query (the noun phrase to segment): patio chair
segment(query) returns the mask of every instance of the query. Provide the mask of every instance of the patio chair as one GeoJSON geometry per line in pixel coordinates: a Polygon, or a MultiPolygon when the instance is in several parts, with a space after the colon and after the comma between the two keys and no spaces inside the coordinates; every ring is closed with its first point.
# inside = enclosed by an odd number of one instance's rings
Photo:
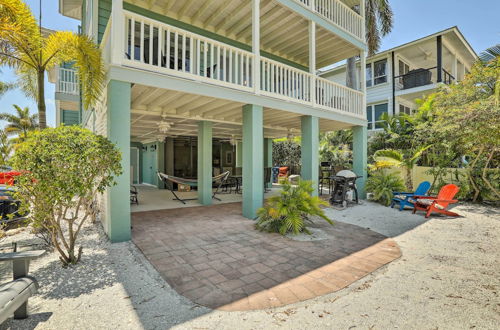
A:
{"type": "Polygon", "coordinates": [[[415,202],[414,196],[427,196],[427,193],[431,186],[430,182],[426,181],[422,181],[418,186],[414,193],[408,192],[393,192],[393,198],[390,207],[394,208],[395,204],[399,202],[399,209],[400,211],[404,210],[405,206],[413,207],[415,202]]]}
{"type": "Polygon", "coordinates": [[[28,317],[27,304],[29,297],[36,293],[38,289],[38,282],[32,277],[28,276],[29,264],[30,260],[37,258],[44,254],[45,250],[40,250],[36,251],[29,251],[6,253],[0,254],[0,262],[5,261],[12,261],[13,273],[13,281],[8,282],[0,285],[0,325],[13,314],[15,319],[23,319],[28,317]]]}
{"type": "Polygon", "coordinates": [[[130,187],[130,203],[133,204],[139,204],[138,199],[138,194],[137,187],[132,185],[130,187]]]}
{"type": "Polygon", "coordinates": [[[414,197],[416,201],[414,205],[413,213],[416,213],[417,210],[421,210],[426,211],[426,219],[434,212],[442,214],[449,216],[459,216],[458,214],[447,210],[447,207],[451,204],[457,203],[459,201],[453,199],[460,189],[459,187],[453,184],[449,184],[442,187],[437,196],[438,197],[426,196],[419,196],[415,195],[414,197]]]}
{"type": "MultiPolygon", "coordinates": [[[[174,196],[174,200],[179,201],[186,205],[186,201],[193,200],[197,200],[197,198],[181,199],[175,192],[173,183],[180,185],[187,185],[191,187],[197,187],[198,183],[197,179],[189,179],[177,177],[171,175],[167,175],[158,171],[157,174],[160,180],[164,182],[167,188],[174,196]]],[[[226,182],[229,176],[229,172],[225,172],[216,176],[212,177],[212,182],[217,183],[216,188],[212,195],[212,198],[220,201],[222,200],[215,196],[218,194],[220,189],[226,182]]]]}

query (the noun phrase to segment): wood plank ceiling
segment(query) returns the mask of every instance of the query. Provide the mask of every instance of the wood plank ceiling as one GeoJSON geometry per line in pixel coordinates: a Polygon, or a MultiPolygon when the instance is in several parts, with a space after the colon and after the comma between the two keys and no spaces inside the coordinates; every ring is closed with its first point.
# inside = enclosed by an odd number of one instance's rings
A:
{"type": "MultiPolygon", "coordinates": [[[[251,1],[247,0],[187,0],[183,1],[167,0],[130,0],[133,4],[170,17],[243,43],[250,46],[252,34],[251,17],[251,1]]],[[[308,55],[308,21],[300,15],[272,0],[261,0],[261,50],[268,52],[307,67],[309,62],[308,55]]],[[[358,54],[359,50],[341,38],[318,26],[316,43],[317,47],[317,69],[358,54]]]]}
{"type": "MultiPolygon", "coordinates": [[[[167,122],[172,124],[167,136],[197,136],[197,122],[201,120],[208,120],[214,122],[213,136],[217,138],[231,138],[231,135],[241,140],[242,110],[242,103],[197,95],[156,88],[135,84],[132,88],[132,100],[131,131],[132,141],[147,142],[162,137],[158,129],[158,123],[162,121],[162,114],[167,122]]],[[[289,134],[300,135],[300,114],[292,113],[269,108],[264,108],[264,137],[283,137],[289,134]]],[[[348,128],[348,124],[324,119],[320,119],[320,131],[327,131],[348,128]]]]}

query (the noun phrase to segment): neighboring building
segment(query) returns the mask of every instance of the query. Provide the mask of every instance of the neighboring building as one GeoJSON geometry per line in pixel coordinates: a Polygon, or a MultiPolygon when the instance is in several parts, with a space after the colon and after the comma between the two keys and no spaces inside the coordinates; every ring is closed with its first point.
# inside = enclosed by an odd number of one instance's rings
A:
{"type": "MultiPolygon", "coordinates": [[[[435,91],[441,84],[450,84],[462,80],[477,58],[476,54],[457,27],[453,27],[379,53],[367,58],[366,63],[367,110],[368,129],[372,130],[380,128],[380,117],[383,113],[396,114],[404,112],[409,114],[416,109],[415,99],[422,98],[435,91]]],[[[342,65],[319,74],[324,78],[345,85],[346,81],[346,65],[342,65]]],[[[358,62],[357,82],[359,82],[359,60],[358,62]]]]}
{"type": "MultiPolygon", "coordinates": [[[[178,175],[197,176],[199,204],[211,205],[211,177],[226,166],[241,167],[243,172],[243,216],[255,218],[257,209],[263,205],[264,187],[264,169],[272,165],[272,138],[293,134],[302,136],[302,178],[318,183],[319,131],[352,128],[354,133],[354,170],[366,178],[366,141],[367,137],[364,86],[357,91],[316,76],[317,70],[354,56],[365,58],[364,23],[364,1],[356,0],[189,0],[183,1],[161,0],[152,1],[136,0],[60,0],[60,13],[82,21],[82,30],[100,44],[107,69],[106,87],[99,103],[95,108],[82,110],[81,124],[114,141],[122,152],[123,173],[100,201],[105,230],[113,241],[129,240],[130,234],[129,186],[132,182],[160,184],[155,175],[156,170],[178,175]],[[237,149],[234,156],[227,148],[227,140],[237,149]]],[[[59,109],[60,123],[70,119],[66,110],[74,110],[61,101],[59,109]]],[[[63,93],[72,88],[62,84],[58,90],[63,93]]],[[[66,82],[63,69],[58,77],[66,82]]],[[[364,179],[359,181],[360,191],[364,186],[364,179]]]]}
{"type": "Polygon", "coordinates": [[[56,67],[49,71],[48,78],[49,76],[49,82],[55,83],[55,96],[56,118],[56,125],[58,126],[62,124],[67,125],[78,125],[81,121],[80,96],[79,83],[75,69],[70,64],[66,64],[61,66],[56,67]]]}

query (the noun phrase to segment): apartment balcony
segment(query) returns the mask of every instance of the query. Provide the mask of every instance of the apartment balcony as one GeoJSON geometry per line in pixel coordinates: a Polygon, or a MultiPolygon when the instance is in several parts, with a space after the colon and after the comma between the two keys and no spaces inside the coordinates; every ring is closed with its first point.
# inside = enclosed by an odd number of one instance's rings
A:
{"type": "MultiPolygon", "coordinates": [[[[167,75],[241,91],[313,107],[328,111],[336,112],[364,119],[363,98],[362,92],[337,84],[295,67],[261,56],[258,70],[254,70],[254,53],[157,21],[145,17],[125,10],[125,48],[122,54],[121,66],[167,75]]],[[[111,47],[109,33],[105,33],[103,41],[104,55],[109,60],[111,47]]]]}
{"type": "Polygon", "coordinates": [[[78,75],[75,69],[71,69],[59,67],[56,69],[57,75],[57,79],[55,88],[56,93],[62,93],[70,95],[74,95],[79,96],[79,88],[78,75]]]}
{"type": "Polygon", "coordinates": [[[439,84],[444,84],[449,85],[455,82],[456,78],[442,67],[441,72],[436,66],[431,68],[420,68],[412,70],[406,74],[394,77],[394,81],[395,95],[411,100],[418,98],[430,91],[437,88],[439,84]]]}

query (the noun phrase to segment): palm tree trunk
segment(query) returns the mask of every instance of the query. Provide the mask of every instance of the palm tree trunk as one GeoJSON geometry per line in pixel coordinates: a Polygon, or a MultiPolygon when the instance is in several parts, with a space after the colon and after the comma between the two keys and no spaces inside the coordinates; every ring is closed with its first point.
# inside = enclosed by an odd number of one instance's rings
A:
{"type": "Polygon", "coordinates": [[[357,83],[356,80],[356,57],[352,57],[347,59],[346,70],[346,86],[353,89],[358,89],[357,83]]]}
{"type": "Polygon", "coordinates": [[[40,129],[42,129],[46,128],[46,107],[44,93],[44,70],[40,69],[38,72],[37,76],[38,80],[38,103],[39,123],[40,129]]]}

